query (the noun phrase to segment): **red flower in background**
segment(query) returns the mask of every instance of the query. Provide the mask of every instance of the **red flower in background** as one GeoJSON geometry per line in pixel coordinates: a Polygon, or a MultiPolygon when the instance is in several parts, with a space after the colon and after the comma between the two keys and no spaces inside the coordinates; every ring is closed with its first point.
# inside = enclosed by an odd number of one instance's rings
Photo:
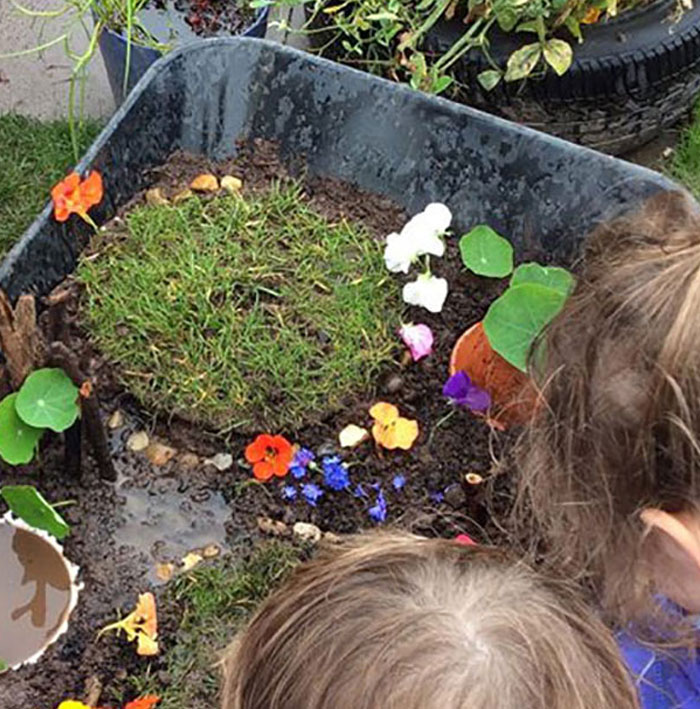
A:
{"type": "Polygon", "coordinates": [[[290,442],[280,435],[261,434],[245,449],[245,457],[248,462],[253,465],[253,473],[256,479],[265,482],[274,476],[283,477],[287,474],[293,459],[294,451],[290,442]]]}

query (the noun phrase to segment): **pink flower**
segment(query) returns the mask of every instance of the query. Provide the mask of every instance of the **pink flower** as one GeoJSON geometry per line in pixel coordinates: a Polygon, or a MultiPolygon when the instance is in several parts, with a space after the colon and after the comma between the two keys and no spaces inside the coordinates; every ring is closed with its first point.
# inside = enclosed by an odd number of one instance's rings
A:
{"type": "Polygon", "coordinates": [[[403,341],[410,350],[413,360],[417,361],[426,356],[431,355],[434,338],[432,331],[426,324],[408,324],[401,327],[399,333],[403,341]]]}
{"type": "Polygon", "coordinates": [[[467,534],[460,534],[455,537],[454,541],[460,544],[467,546],[477,546],[476,542],[467,534]]]}

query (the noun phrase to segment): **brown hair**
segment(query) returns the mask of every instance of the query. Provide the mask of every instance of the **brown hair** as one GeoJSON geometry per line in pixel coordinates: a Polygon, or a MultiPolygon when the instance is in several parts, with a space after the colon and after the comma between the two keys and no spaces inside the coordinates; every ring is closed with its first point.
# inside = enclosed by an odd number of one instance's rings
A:
{"type": "Polygon", "coordinates": [[[645,559],[645,534],[638,512],[649,505],[673,512],[700,501],[700,220],[694,205],[681,193],[665,193],[650,199],[638,213],[603,225],[589,238],[577,287],[562,312],[545,332],[545,364],[532,373],[542,390],[542,403],[518,449],[519,491],[515,514],[521,533],[542,544],[545,558],[593,589],[611,620],[626,627],[631,622],[650,639],[659,639],[654,627],[668,640],[669,620],[655,604],[651,570],[645,559]]]}
{"type": "Polygon", "coordinates": [[[636,696],[610,633],[567,586],[539,576],[534,570],[497,550],[408,535],[385,534],[356,539],[299,568],[277,593],[266,601],[224,657],[223,709],[492,709],[624,709],[638,707],[636,696]]]}

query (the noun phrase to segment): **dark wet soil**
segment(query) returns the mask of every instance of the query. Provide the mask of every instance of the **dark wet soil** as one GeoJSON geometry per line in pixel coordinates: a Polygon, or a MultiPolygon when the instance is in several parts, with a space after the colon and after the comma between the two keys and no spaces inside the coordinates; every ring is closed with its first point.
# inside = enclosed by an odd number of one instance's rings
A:
{"type": "Polygon", "coordinates": [[[241,34],[254,21],[255,11],[247,7],[247,3],[228,0],[151,0],[139,14],[140,19],[148,30],[162,41],[176,40],[180,44],[194,39],[241,34]]]}
{"type": "MultiPolygon", "coordinates": [[[[117,609],[129,612],[138,594],[156,583],[158,595],[164,587],[155,574],[156,563],[177,562],[189,551],[217,544],[224,553],[244,554],[262,537],[257,518],[270,517],[292,526],[295,521],[312,522],[326,532],[349,533],[378,526],[368,515],[380,486],[387,501],[387,525],[396,525],[421,533],[451,537],[464,531],[480,542],[498,542],[502,535],[494,521],[509,505],[511,483],[507,474],[499,475],[491,508],[486,505],[486,483],[470,484],[465,477],[471,472],[486,480],[498,473],[514,432],[498,433],[467,411],[452,411],[440,393],[447,377],[450,351],[462,331],[481,318],[504,284],[468,275],[461,265],[456,238],[450,238],[444,259],[433,259],[433,272],[449,281],[450,293],[440,315],[409,307],[404,321],[424,322],[432,328],[436,340],[433,354],[417,363],[407,360],[398,345],[396,363],[385,371],[373,391],[357,392],[340,411],[320,412],[317,421],[303,430],[279,432],[318,455],[340,453],[350,467],[351,489],[339,492],[327,490],[315,508],[304,501],[285,502],[280,493],[284,484],[322,481],[317,472],[305,481],[277,480],[264,485],[255,483],[243,458],[244,447],[259,431],[229,435],[225,439],[161,412],[145,412],[117,382],[118,363],[109,363],[91,345],[80,325],[79,286],[71,282],[62,285],[76,295],[64,309],[62,337],[78,352],[100,395],[105,422],[118,410],[124,415],[109,432],[119,478],[116,486],[102,481],[85,450],[82,482],[66,478],[59,438],[45,440],[40,462],[18,469],[0,468],[4,482],[35,483],[50,501],[76,500],[63,511],[74,530],[65,543],[66,556],[80,567],[85,588],[67,634],[47,652],[41,663],[0,677],[0,708],[53,707],[63,698],[82,697],[85,680],[96,675],[105,687],[101,704],[110,704],[111,692],[123,686],[125,677],[150,661],[136,657],[132,647],[111,637],[96,641],[97,630],[115,618],[117,609]],[[337,435],[349,422],[370,428],[369,408],[378,398],[397,405],[402,415],[419,421],[420,435],[411,452],[378,451],[369,441],[350,451],[339,451],[337,435]],[[150,439],[174,448],[176,452],[165,464],[153,465],[143,451],[130,451],[126,443],[136,431],[146,431],[150,439]],[[233,455],[232,466],[223,472],[205,461],[219,452],[233,455]],[[392,483],[398,473],[407,481],[399,491],[392,483]],[[351,491],[360,483],[367,495],[358,498],[351,491]]],[[[272,180],[298,173],[299,165],[284,168],[273,145],[260,143],[242,151],[236,160],[217,164],[200,157],[178,154],[150,176],[168,197],[182,191],[196,175],[205,171],[242,177],[245,190],[264,189],[272,180]]],[[[385,199],[365,193],[335,180],[306,179],[306,195],[315,207],[332,220],[342,215],[362,221],[378,240],[401,228],[406,216],[385,199]]],[[[172,606],[161,610],[161,637],[164,647],[177,621],[177,608],[172,606]]],[[[153,673],[162,670],[162,659],[150,660],[153,673]]]]}

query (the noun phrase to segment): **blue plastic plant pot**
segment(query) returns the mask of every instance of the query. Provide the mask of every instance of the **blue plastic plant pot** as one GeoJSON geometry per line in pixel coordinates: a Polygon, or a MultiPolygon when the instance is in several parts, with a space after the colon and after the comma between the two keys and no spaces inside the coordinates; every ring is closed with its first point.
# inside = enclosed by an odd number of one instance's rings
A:
{"type": "MultiPolygon", "coordinates": [[[[105,29],[101,34],[98,41],[113,96],[117,107],[124,101],[124,76],[126,67],[127,42],[124,36],[109,29],[105,29]]],[[[162,56],[157,50],[132,44],[131,48],[128,87],[129,92],[133,89],[148,68],[162,56]]],[[[269,7],[264,7],[257,12],[254,22],[240,34],[245,37],[264,38],[267,29],[269,14],[269,7]]]]}
{"type": "MultiPolygon", "coordinates": [[[[683,189],[657,173],[480,112],[266,40],[221,37],[176,49],[150,67],[76,168],[82,173],[95,168],[103,175],[105,197],[89,214],[101,225],[149,183],[148,171],[163,164],[174,151],[182,150],[219,160],[236,155],[237,141],[261,138],[278,142],[281,158],[302,165],[310,176],[337,178],[388,198],[413,215],[435,200],[446,203],[453,213],[453,235],[455,239],[476,224],[486,223],[511,240],[518,256],[537,254],[543,261],[569,265],[578,258],[583,237],[600,222],[638,206],[642,200],[660,191],[683,189]]],[[[90,230],[77,216],[58,224],[49,204],[0,265],[0,285],[13,300],[22,293],[46,294],[72,272],[90,230]]]]}

